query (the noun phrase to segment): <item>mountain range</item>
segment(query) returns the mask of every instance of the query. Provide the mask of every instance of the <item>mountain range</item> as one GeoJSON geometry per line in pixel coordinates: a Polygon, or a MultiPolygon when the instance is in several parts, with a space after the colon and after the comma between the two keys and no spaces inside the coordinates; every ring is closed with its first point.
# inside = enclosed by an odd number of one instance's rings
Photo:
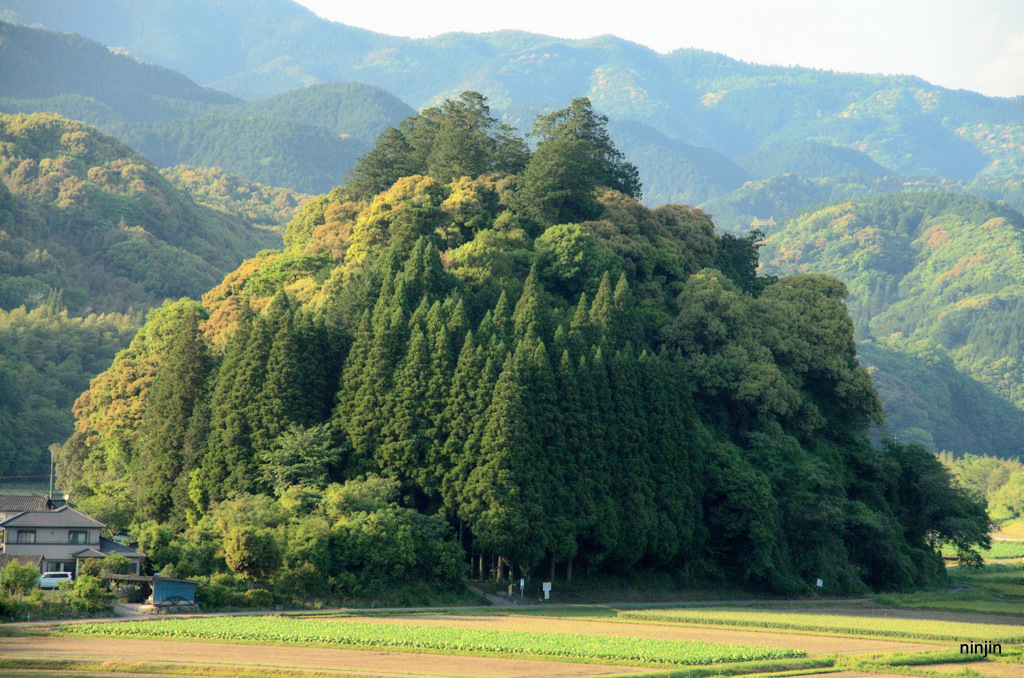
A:
{"type": "Polygon", "coordinates": [[[524,130],[536,113],[562,106],[572,96],[588,96],[596,108],[614,120],[646,124],[671,139],[738,157],[809,140],[863,152],[890,174],[938,175],[969,184],[997,199],[1024,155],[1024,129],[1021,125],[1022,98],[1004,99],[936,87],[916,77],[850,74],[749,64],[700,50],[678,50],[666,55],[612,36],[574,41],[515,31],[474,34],[452,33],[425,40],[393,37],[327,21],[290,0],[212,0],[181,2],[174,0],[2,0],[0,18],[79,34],[138,57],[177,70],[200,84],[253,100],[322,82],[358,82],[382,88],[419,110],[470,89],[482,92],[505,121],[524,130]]]}
{"type": "MultiPolygon", "coordinates": [[[[3,220],[6,267],[0,280],[4,310],[43,305],[51,291],[64,290],[55,311],[135,313],[168,297],[201,295],[242,259],[273,245],[305,194],[325,193],[340,183],[383,130],[468,88],[483,92],[496,117],[525,134],[536,114],[564,106],[572,95],[586,95],[609,120],[608,131],[616,146],[639,169],[645,204],[698,204],[724,232],[744,233],[757,219],[768,238],[762,257],[766,273],[826,272],[847,283],[863,363],[870,368],[888,414],[889,432],[935,449],[1014,456],[1024,451],[1019,343],[1011,330],[1019,315],[1020,210],[1024,207],[1024,98],[1003,99],[935,87],[915,77],[859,75],[753,65],[694,49],[663,55],[611,36],[576,41],[511,31],[480,35],[452,34],[424,40],[391,37],[325,21],[290,1],[0,0],[0,100],[0,111],[11,114],[50,111],[94,126],[124,143],[98,162],[87,161],[47,134],[31,153],[21,136],[3,148],[6,213],[38,216],[3,220]],[[86,261],[108,262],[117,248],[130,252],[117,261],[128,283],[112,291],[69,274],[86,261]],[[114,164],[135,166],[152,202],[126,184],[116,210],[109,189],[95,180],[114,164]],[[104,224],[86,247],[53,235],[53,214],[104,224]],[[154,274],[151,257],[194,263],[195,275],[154,274]],[[212,224],[214,233],[250,233],[228,247],[186,224],[212,224]],[[17,172],[27,160],[47,165],[25,180],[17,172]],[[939,226],[953,246],[927,247],[939,226]],[[85,202],[75,204],[72,178],[81,184],[85,202]],[[969,268],[971,287],[951,286],[969,268]],[[59,259],[68,248],[76,249],[72,265],[59,259]],[[922,318],[906,311],[926,302],[922,318]],[[994,237],[1006,247],[988,250],[994,237]],[[48,224],[25,231],[24,223],[48,224]]],[[[5,124],[59,130],[110,150],[114,141],[89,127],[52,117],[5,124]]]]}

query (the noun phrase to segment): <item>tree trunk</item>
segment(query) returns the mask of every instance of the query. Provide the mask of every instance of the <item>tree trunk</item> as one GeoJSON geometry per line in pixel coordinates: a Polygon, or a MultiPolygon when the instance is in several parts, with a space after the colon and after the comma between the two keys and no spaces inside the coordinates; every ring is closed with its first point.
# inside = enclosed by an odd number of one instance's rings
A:
{"type": "Polygon", "coordinates": [[[571,584],[573,559],[570,559],[567,564],[566,577],[566,582],[571,584]]]}
{"type": "Polygon", "coordinates": [[[553,582],[555,578],[555,571],[556,565],[554,552],[551,556],[550,566],[549,581],[553,582]]]}

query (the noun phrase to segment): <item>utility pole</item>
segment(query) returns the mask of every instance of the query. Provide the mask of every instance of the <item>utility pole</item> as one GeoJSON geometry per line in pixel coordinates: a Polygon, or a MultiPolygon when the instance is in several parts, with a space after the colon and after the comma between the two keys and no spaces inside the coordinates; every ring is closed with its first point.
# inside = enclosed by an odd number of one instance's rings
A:
{"type": "Polygon", "coordinates": [[[48,503],[52,502],[53,486],[54,464],[54,455],[59,446],[55,443],[49,446],[49,450],[51,459],[50,464],[49,480],[48,503]]]}

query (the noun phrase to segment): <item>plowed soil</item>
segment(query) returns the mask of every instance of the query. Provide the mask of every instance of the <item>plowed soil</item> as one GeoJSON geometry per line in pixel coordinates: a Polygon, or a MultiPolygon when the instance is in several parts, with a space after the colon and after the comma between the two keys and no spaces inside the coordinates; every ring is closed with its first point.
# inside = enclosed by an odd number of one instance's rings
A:
{"type": "Polygon", "coordinates": [[[380,676],[470,676],[568,678],[647,671],[636,667],[601,665],[528,660],[377,651],[301,647],[228,644],[218,643],[131,639],[45,637],[12,637],[0,641],[0,656],[63,659],[110,660],[134,662],[150,662],[256,668],[286,668],[380,676]]]}

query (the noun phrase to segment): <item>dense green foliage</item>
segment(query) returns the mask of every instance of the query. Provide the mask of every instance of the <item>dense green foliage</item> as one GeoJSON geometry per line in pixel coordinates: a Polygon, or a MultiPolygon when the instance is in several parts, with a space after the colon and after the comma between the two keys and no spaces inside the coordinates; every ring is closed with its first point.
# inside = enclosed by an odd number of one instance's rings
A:
{"type": "Polygon", "coordinates": [[[789,219],[766,240],[764,261],[768,272],[789,273],[814,271],[836,276],[849,286],[848,304],[861,339],[870,339],[881,348],[866,355],[882,357],[879,366],[893,377],[877,382],[884,402],[907,427],[898,433],[903,437],[954,451],[1016,456],[1024,450],[1020,410],[1024,408],[1024,235],[1024,220],[1020,213],[1001,205],[970,196],[927,192],[895,194],[808,210],[789,219]],[[934,364],[939,368],[930,385],[906,378],[913,372],[884,358],[886,349],[899,352],[922,364],[934,364]],[[991,395],[978,388],[965,388],[940,373],[950,362],[961,373],[981,383],[1017,410],[991,407],[991,395]],[[934,427],[909,423],[920,419],[911,409],[930,411],[934,427]],[[951,441],[947,424],[956,419],[962,428],[951,441]],[[934,413],[959,408],[959,414],[945,414],[946,421],[934,420],[934,413]]]}
{"type": "Polygon", "coordinates": [[[82,124],[50,114],[0,116],[0,374],[4,385],[0,392],[0,475],[46,474],[47,447],[66,438],[72,430],[71,404],[118,351],[125,346],[141,322],[140,312],[160,303],[167,296],[199,295],[247,256],[280,240],[278,233],[253,227],[247,220],[201,207],[165,180],[152,165],[110,137],[82,124]]]}
{"type": "Polygon", "coordinates": [[[527,160],[526,144],[513,134],[513,129],[492,117],[485,98],[474,92],[465,92],[456,100],[448,100],[442,106],[428,109],[383,132],[374,148],[362,157],[347,181],[346,192],[350,197],[368,199],[389,188],[400,178],[413,175],[426,175],[445,183],[464,176],[475,177],[488,172],[519,172],[527,160]]]}
{"type": "Polygon", "coordinates": [[[90,380],[108,366],[115,353],[127,345],[142,319],[114,313],[73,317],[58,306],[57,294],[49,302],[27,313],[23,306],[12,311],[0,310],[0,414],[0,476],[45,474],[49,461],[48,446],[61,441],[73,430],[72,405],[77,395],[87,388],[90,380]]]}
{"type": "MultiPolygon", "coordinates": [[[[48,592],[36,588],[25,594],[19,592],[8,594],[0,589],[0,621],[37,621],[51,619],[79,618],[85,616],[108,616],[112,611],[111,601],[113,597],[106,589],[102,582],[94,576],[83,574],[73,583],[61,584],[61,590],[48,592]]],[[[39,575],[38,568],[33,565],[19,566],[15,560],[0,573],[0,581],[3,581],[6,575],[20,569],[25,581],[30,577],[34,581],[39,575]]]]}
{"type": "Polygon", "coordinates": [[[192,638],[265,643],[310,643],[370,647],[418,648],[441,651],[484,652],[506,655],[577,658],[696,665],[752,661],[771,658],[803,657],[805,653],[801,651],[698,642],[560,633],[540,633],[520,631],[425,626],[352,621],[341,619],[267,618],[252,618],[242,627],[228,619],[201,619],[77,625],[72,633],[116,637],[192,638]]]}
{"type": "Polygon", "coordinates": [[[1005,459],[989,456],[966,455],[959,459],[954,460],[951,454],[945,452],[940,459],[952,470],[958,482],[977,500],[987,502],[990,514],[993,520],[999,522],[1008,521],[1024,517],[1024,464],[1018,459],[1005,459]]]}
{"type": "Polygon", "coordinates": [[[901,440],[920,442],[932,450],[952,450],[958,454],[995,455],[1005,457],[1019,455],[1024,437],[1024,411],[983,383],[958,370],[952,358],[945,351],[914,348],[882,341],[865,340],[858,343],[858,354],[863,364],[867,366],[886,410],[886,427],[901,440]]]}
{"type": "Polygon", "coordinates": [[[154,166],[112,138],[88,126],[50,114],[0,116],[0,228],[3,234],[0,244],[0,309],[39,305],[53,289],[64,289],[63,300],[72,313],[90,309],[123,311],[153,306],[165,298],[199,294],[214,284],[225,271],[237,265],[245,256],[274,243],[278,236],[233,217],[198,206],[161,176],[154,166]]]}
{"type": "Polygon", "coordinates": [[[177,188],[188,194],[199,204],[237,216],[259,227],[283,233],[285,227],[301,206],[310,196],[284,188],[267,186],[242,179],[219,168],[198,168],[185,165],[180,165],[161,170],[161,174],[177,188]]]}
{"type": "MultiPolygon", "coordinates": [[[[184,551],[195,547],[197,524],[240,513],[238,531],[222,524],[227,565],[256,579],[254,552],[276,562],[260,532],[279,528],[278,548],[310,520],[331,533],[321,554],[349,574],[369,565],[347,563],[367,531],[349,509],[333,509],[338,483],[375,473],[391,480],[405,505],[460,526],[461,545],[528,572],[575,562],[613,572],[659,567],[690,577],[790,592],[806,590],[815,577],[827,577],[834,591],[912,586],[944,577],[934,543],[953,542],[965,555],[985,539],[986,515],[959,492],[935,457],[912,445],[871,449],[866,432],[882,411],[866,371],[859,367],[842,282],[824,276],[756,277],[758,236],[718,236],[705,213],[676,205],[647,209],[626,194],[640,192],[636,173],[607,138],[604,119],[581,100],[538,120],[536,152],[491,119],[484,99],[468,93],[385,134],[344,186],[309,202],[288,228],[286,249],[248,261],[198,302],[184,300],[163,306],[76,404],[76,433],[60,451],[59,473],[78,496],[109,496],[132,508],[136,524],[149,519],[184,551]],[[382,192],[366,197],[366,181],[423,159],[414,142],[420,130],[433,134],[426,172],[400,178],[382,192]],[[266,507],[263,514],[292,510],[296,517],[254,522],[233,501],[266,507]],[[342,524],[352,526],[348,540],[334,536],[342,524]]],[[[401,534],[423,534],[423,526],[384,528],[392,514],[385,505],[364,519],[384,533],[373,552],[408,566],[426,546],[402,545],[401,534]]],[[[421,562],[450,574],[444,553],[432,553],[421,562]]]]}
{"type": "Polygon", "coordinates": [[[23,564],[16,560],[11,560],[0,573],[0,586],[6,588],[8,593],[13,594],[26,594],[36,583],[40,574],[38,568],[28,563],[23,564]]]}

